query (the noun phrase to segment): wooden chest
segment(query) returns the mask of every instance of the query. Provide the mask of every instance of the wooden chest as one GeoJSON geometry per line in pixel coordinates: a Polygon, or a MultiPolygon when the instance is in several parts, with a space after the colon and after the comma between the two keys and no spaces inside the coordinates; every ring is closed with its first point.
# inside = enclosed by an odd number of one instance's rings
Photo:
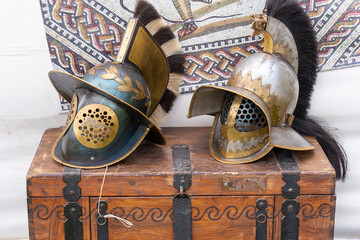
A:
{"type": "Polygon", "coordinates": [[[30,239],[204,239],[332,239],[334,227],[335,197],[335,173],[318,143],[313,139],[309,139],[316,147],[315,151],[295,152],[275,149],[263,159],[252,163],[240,165],[231,165],[218,162],[211,157],[208,147],[210,128],[165,128],[164,133],[167,140],[167,146],[161,147],[145,142],[126,159],[108,168],[103,189],[100,207],[100,214],[112,214],[130,221],[135,225],[129,229],[115,219],[111,218],[106,220],[99,218],[97,204],[105,169],[79,170],[62,166],[53,160],[50,155],[51,147],[62,129],[50,129],[46,131],[27,175],[28,208],[30,239]]]}

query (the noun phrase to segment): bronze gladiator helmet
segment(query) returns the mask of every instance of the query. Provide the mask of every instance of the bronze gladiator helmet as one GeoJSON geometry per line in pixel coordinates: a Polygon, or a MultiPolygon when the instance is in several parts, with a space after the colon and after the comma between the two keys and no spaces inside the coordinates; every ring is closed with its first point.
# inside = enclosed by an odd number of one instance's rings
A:
{"type": "Polygon", "coordinates": [[[170,110],[175,99],[184,74],[184,57],[178,41],[170,29],[152,5],[144,1],[139,1],[135,9],[134,18],[130,19],[116,60],[98,65],[89,70],[82,79],[64,72],[52,71],[48,74],[56,90],[68,101],[72,103],[64,131],[57,140],[52,150],[52,155],[55,160],[65,165],[82,168],[95,168],[107,166],[123,159],[134,151],[144,138],[156,144],[165,144],[165,139],[158,126],[163,122],[165,116],[170,110]]]}

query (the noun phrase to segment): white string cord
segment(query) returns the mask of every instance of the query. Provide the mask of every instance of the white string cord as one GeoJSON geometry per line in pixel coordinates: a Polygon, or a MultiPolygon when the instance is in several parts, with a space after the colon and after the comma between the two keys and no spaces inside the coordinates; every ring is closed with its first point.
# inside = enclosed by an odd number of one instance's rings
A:
{"type": "Polygon", "coordinates": [[[104,183],[105,183],[105,179],[108,168],[108,166],[106,166],[106,167],[103,178],[102,184],[100,190],[99,198],[98,203],[98,216],[106,219],[110,218],[114,218],[123,224],[125,227],[130,228],[133,226],[133,223],[127,220],[120,217],[116,216],[112,214],[109,214],[103,215],[100,213],[100,209],[101,197],[103,189],[104,183]]]}
{"type": "Polygon", "coordinates": [[[106,166],[105,171],[103,177],[102,184],[100,190],[99,198],[98,203],[98,212],[99,216],[103,216],[100,214],[100,204],[102,193],[105,180],[107,171],[108,170],[108,166],[106,166]]]}

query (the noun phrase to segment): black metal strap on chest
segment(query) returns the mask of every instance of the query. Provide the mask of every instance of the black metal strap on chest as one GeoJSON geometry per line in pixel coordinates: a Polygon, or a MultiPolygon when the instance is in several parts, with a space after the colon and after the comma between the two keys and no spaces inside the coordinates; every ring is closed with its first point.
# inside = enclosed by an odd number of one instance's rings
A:
{"type": "Polygon", "coordinates": [[[102,200],[101,202],[97,202],[97,209],[99,209],[100,214],[99,216],[99,213],[96,213],[97,229],[97,239],[100,240],[107,240],[109,239],[108,226],[108,222],[106,218],[102,217],[103,216],[107,215],[107,212],[108,206],[107,202],[102,200]]]}
{"type": "Polygon", "coordinates": [[[256,238],[254,239],[259,240],[266,240],[267,238],[267,220],[268,218],[266,209],[268,206],[267,200],[265,199],[258,199],[256,203],[256,238]]]}
{"type": "Polygon", "coordinates": [[[300,187],[297,182],[300,178],[300,172],[298,167],[296,163],[290,150],[280,149],[274,149],[275,154],[279,162],[280,166],[282,170],[282,178],[285,183],[282,187],[282,194],[285,199],[282,204],[282,212],[284,216],[281,221],[281,240],[298,240],[299,236],[299,219],[297,215],[299,211],[300,207],[300,203],[296,199],[300,193],[300,187]]]}
{"type": "Polygon", "coordinates": [[[65,231],[65,240],[83,240],[83,228],[82,221],[79,219],[82,214],[82,209],[81,205],[77,202],[81,196],[81,188],[77,185],[81,180],[81,169],[78,169],[65,166],[63,172],[63,176],[62,180],[66,183],[65,187],[63,189],[63,194],[64,198],[68,201],[64,207],[64,214],[67,219],[66,219],[64,223],[65,231]]]}
{"type": "Polygon", "coordinates": [[[174,230],[174,240],[192,240],[191,230],[192,232],[191,217],[191,199],[185,192],[191,185],[191,173],[190,156],[189,149],[188,145],[181,144],[177,144],[172,146],[173,152],[173,160],[174,174],[173,185],[179,192],[173,199],[174,230]]]}

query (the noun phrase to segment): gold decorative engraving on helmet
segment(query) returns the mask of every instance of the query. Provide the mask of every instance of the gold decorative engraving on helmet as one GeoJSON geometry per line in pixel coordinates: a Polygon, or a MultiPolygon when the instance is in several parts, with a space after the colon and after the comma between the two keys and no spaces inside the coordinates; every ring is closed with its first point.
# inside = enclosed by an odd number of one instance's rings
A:
{"type": "Polygon", "coordinates": [[[295,61],[295,59],[293,55],[293,51],[289,46],[284,44],[285,43],[280,43],[280,45],[277,41],[274,45],[274,53],[278,53],[282,55],[291,65],[293,65],[295,61]]]}
{"type": "Polygon", "coordinates": [[[285,118],[285,122],[286,122],[288,126],[292,126],[293,122],[295,118],[295,116],[291,114],[286,114],[285,118]]]}
{"type": "Polygon", "coordinates": [[[230,86],[234,86],[243,88],[248,90],[254,93],[264,100],[267,106],[271,115],[272,123],[270,123],[274,126],[275,126],[280,123],[279,106],[276,105],[277,97],[276,95],[271,95],[270,92],[271,88],[271,84],[262,85],[262,79],[263,78],[259,77],[255,79],[252,79],[252,75],[251,72],[249,72],[243,76],[241,70],[235,77],[231,77],[226,85],[230,86]]]}
{"type": "Polygon", "coordinates": [[[150,99],[141,83],[139,81],[135,80],[136,86],[137,84],[138,89],[134,88],[131,80],[130,77],[123,73],[122,75],[124,80],[120,79],[118,76],[118,72],[116,67],[112,65],[108,68],[110,69],[105,68],[106,73],[101,75],[100,78],[101,78],[105,80],[112,80],[112,79],[116,81],[121,85],[117,87],[116,86],[116,90],[124,92],[128,92],[130,91],[136,94],[134,97],[135,100],[141,100],[145,98],[150,99]]]}
{"type": "Polygon", "coordinates": [[[268,20],[268,16],[264,14],[259,14],[255,15],[251,15],[251,16],[254,20],[251,26],[251,27],[254,31],[251,36],[252,37],[262,34],[264,38],[264,45],[263,50],[264,52],[273,53],[273,40],[271,35],[265,30],[267,25],[268,20]]]}
{"type": "Polygon", "coordinates": [[[293,67],[296,73],[298,70],[298,54],[295,40],[292,35],[289,29],[280,21],[275,18],[262,14],[257,15],[253,15],[252,17],[254,20],[251,27],[254,31],[252,37],[262,34],[264,38],[264,44],[263,51],[272,54],[277,53],[282,55],[293,67]]]}
{"type": "Polygon", "coordinates": [[[228,158],[239,158],[249,156],[259,151],[266,145],[269,140],[269,131],[268,126],[256,130],[251,132],[239,132],[234,129],[227,126],[222,126],[220,129],[220,136],[221,140],[220,145],[220,152],[223,157],[228,158]]]}
{"type": "Polygon", "coordinates": [[[70,106],[69,111],[66,122],[65,126],[64,133],[67,132],[68,129],[71,125],[74,120],[76,113],[78,104],[78,100],[76,92],[75,94],[74,92],[70,106]]]}
{"type": "MultiPolygon", "coordinates": [[[[102,64],[97,65],[90,69],[89,69],[87,73],[88,73],[88,74],[93,76],[94,75],[96,70],[101,69],[103,69],[103,66],[107,64],[106,63],[102,63],[102,64]]],[[[114,61],[113,63],[115,63],[114,61]]]]}
{"type": "Polygon", "coordinates": [[[263,14],[258,14],[256,15],[251,15],[251,17],[253,20],[251,27],[254,31],[252,37],[258,35],[263,31],[265,30],[267,23],[267,15],[263,14]]]}
{"type": "Polygon", "coordinates": [[[80,109],[76,116],[73,129],[76,137],[79,142],[83,145],[89,148],[97,149],[105,147],[113,141],[118,131],[119,124],[118,119],[114,111],[110,108],[104,105],[100,104],[90,104],[80,109]]]}

